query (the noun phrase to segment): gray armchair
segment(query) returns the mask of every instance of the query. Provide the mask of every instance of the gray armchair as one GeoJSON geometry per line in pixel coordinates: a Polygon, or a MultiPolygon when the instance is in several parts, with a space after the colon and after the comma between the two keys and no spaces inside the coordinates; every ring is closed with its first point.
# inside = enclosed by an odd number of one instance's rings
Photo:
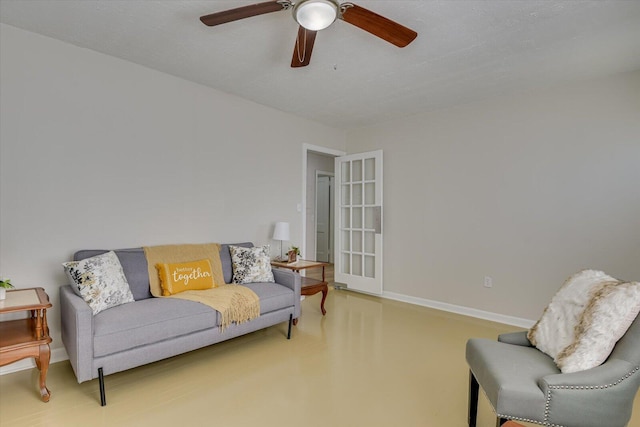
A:
{"type": "Polygon", "coordinates": [[[476,427],[478,391],[481,386],[497,416],[497,426],[501,425],[509,419],[556,427],[624,427],[630,420],[635,396],[640,386],[640,316],[638,316],[624,336],[620,339],[606,362],[596,368],[563,375],[550,357],[533,347],[523,332],[499,335],[498,341],[476,338],[468,340],[466,348],[466,359],[470,369],[469,404],[468,422],[470,427],[476,427]]]}

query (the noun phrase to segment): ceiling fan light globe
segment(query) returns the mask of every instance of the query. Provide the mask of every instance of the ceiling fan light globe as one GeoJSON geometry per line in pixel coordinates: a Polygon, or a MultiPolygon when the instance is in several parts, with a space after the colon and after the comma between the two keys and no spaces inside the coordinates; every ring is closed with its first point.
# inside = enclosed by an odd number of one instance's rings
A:
{"type": "Polygon", "coordinates": [[[293,16],[297,23],[308,30],[317,31],[327,28],[335,21],[338,15],[338,3],[334,0],[302,0],[295,4],[293,11],[293,16]]]}

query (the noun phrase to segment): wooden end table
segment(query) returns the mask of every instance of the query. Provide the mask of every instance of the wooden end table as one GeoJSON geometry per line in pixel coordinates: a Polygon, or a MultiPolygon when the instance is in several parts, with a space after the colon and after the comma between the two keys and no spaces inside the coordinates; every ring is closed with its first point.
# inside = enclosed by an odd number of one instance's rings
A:
{"type": "MultiPolygon", "coordinates": [[[[289,269],[299,273],[302,270],[316,268],[322,268],[322,280],[319,280],[305,277],[301,277],[301,295],[308,296],[313,295],[319,292],[322,292],[321,309],[322,314],[326,316],[326,312],[324,305],[328,292],[328,284],[325,278],[325,267],[327,263],[317,261],[299,260],[298,261],[291,263],[276,261],[272,261],[271,265],[275,267],[289,269]]],[[[297,319],[295,319],[293,324],[297,324],[297,319]]]]}
{"type": "Polygon", "coordinates": [[[0,313],[10,313],[26,311],[30,312],[29,318],[24,319],[4,321],[0,322],[0,367],[25,358],[34,357],[37,367],[40,371],[40,377],[39,384],[41,397],[44,402],[48,402],[50,398],[50,392],[46,386],[46,379],[50,358],[50,349],[49,344],[52,340],[49,333],[46,315],[46,310],[52,307],[48,297],[43,288],[13,289],[6,291],[6,300],[0,300],[0,313]]]}

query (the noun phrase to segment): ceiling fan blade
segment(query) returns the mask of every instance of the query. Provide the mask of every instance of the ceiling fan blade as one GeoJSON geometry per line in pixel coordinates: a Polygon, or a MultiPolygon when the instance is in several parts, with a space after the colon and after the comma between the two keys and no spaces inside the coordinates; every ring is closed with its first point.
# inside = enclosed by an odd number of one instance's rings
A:
{"type": "Polygon", "coordinates": [[[318,31],[308,30],[301,26],[299,28],[294,49],[291,65],[291,67],[303,67],[309,65],[314,44],[317,33],[318,31]]]}
{"type": "Polygon", "coordinates": [[[417,32],[366,9],[359,6],[350,4],[349,7],[345,8],[342,14],[341,19],[374,35],[382,39],[399,47],[405,47],[417,37],[417,32]]]}
{"type": "Polygon", "coordinates": [[[268,1],[270,2],[265,2],[241,7],[220,12],[200,17],[200,19],[206,26],[214,26],[254,16],[279,11],[285,9],[284,4],[276,1],[268,1]]]}

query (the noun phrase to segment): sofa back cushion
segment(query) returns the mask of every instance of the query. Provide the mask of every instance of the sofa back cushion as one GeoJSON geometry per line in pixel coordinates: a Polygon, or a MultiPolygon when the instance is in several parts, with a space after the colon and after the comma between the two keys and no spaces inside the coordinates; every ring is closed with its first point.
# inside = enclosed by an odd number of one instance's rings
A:
{"type": "MultiPolygon", "coordinates": [[[[147,260],[143,249],[141,248],[135,248],[114,250],[119,259],[135,300],[139,300],[151,298],[148,268],[147,260]]],[[[231,283],[233,276],[233,272],[231,256],[229,250],[230,245],[250,248],[254,246],[252,242],[221,244],[220,251],[220,256],[225,283],[231,283]]],[[[80,250],[74,254],[73,260],[77,261],[105,253],[109,250],[80,250]]]]}
{"type": "MultiPolygon", "coordinates": [[[[133,248],[131,249],[120,249],[114,251],[119,259],[135,301],[152,297],[150,290],[147,262],[144,252],[142,248],[133,248]]],[[[108,250],[82,250],[75,253],[73,259],[77,261],[98,255],[108,252],[108,250]]]]}

